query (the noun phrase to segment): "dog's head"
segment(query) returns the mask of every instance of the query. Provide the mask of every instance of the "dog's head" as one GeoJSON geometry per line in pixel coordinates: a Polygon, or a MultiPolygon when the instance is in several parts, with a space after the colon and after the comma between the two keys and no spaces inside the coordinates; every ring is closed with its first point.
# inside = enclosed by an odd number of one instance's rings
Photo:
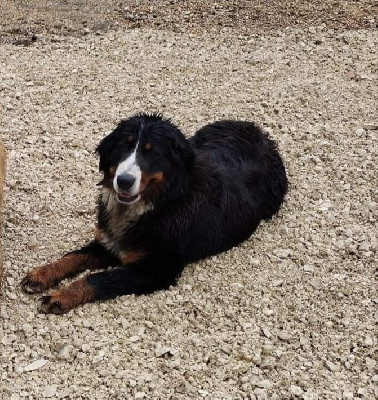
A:
{"type": "Polygon", "coordinates": [[[186,178],[192,167],[194,160],[194,153],[190,145],[178,128],[168,120],[162,118],[159,114],[153,115],[141,114],[120,122],[113,132],[112,132],[102,140],[96,150],[100,157],[99,168],[104,175],[102,185],[110,190],[114,190],[119,202],[125,204],[131,204],[138,201],[142,198],[146,200],[158,197],[161,192],[167,193],[182,182],[186,178]]]}

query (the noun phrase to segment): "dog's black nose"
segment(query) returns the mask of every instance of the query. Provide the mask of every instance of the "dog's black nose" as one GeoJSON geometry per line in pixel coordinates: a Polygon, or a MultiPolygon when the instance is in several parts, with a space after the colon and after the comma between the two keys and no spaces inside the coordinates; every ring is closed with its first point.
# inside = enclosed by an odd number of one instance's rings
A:
{"type": "Polygon", "coordinates": [[[125,173],[123,174],[118,176],[117,179],[117,184],[120,189],[128,191],[126,190],[128,190],[132,187],[135,181],[135,177],[129,174],[125,173]]]}

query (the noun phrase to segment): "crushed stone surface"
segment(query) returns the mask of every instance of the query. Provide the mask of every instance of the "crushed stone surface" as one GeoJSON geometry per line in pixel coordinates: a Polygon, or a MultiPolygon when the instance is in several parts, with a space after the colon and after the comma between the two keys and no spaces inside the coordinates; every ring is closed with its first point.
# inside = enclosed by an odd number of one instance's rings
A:
{"type": "Polygon", "coordinates": [[[377,240],[374,224],[376,216],[377,114],[375,31],[367,29],[340,31],[314,26],[269,34],[196,36],[156,30],[118,30],[78,37],[42,35],[32,46],[0,45],[1,132],[9,153],[3,233],[5,277],[1,300],[0,365],[2,399],[54,399],[312,399],[373,398],[377,379],[374,352],[376,345],[374,313],[377,301],[374,280],[377,240]],[[249,240],[232,250],[188,267],[176,287],[147,296],[125,296],[108,302],[88,304],[63,316],[38,314],[38,297],[22,293],[18,284],[27,271],[85,243],[93,237],[99,175],[94,150],[99,141],[121,117],[137,112],[158,110],[174,120],[188,136],[207,123],[224,118],[253,120],[263,126],[278,143],[292,184],[284,207],[272,221],[263,224],[249,240]]]}
{"type": "Polygon", "coordinates": [[[0,15],[2,19],[0,26],[0,42],[5,42],[28,46],[32,44],[31,39],[38,39],[39,35],[48,32],[54,34],[86,35],[91,32],[103,32],[116,27],[137,28],[150,28],[195,34],[212,32],[213,35],[222,30],[230,34],[274,31],[291,27],[305,27],[324,24],[328,27],[340,30],[368,28],[377,27],[378,2],[371,0],[322,0],[317,2],[315,7],[313,0],[279,0],[261,1],[239,0],[219,0],[215,2],[199,0],[132,0],[120,2],[119,0],[83,0],[79,1],[73,0],[34,0],[24,1],[0,0],[0,15]]]}

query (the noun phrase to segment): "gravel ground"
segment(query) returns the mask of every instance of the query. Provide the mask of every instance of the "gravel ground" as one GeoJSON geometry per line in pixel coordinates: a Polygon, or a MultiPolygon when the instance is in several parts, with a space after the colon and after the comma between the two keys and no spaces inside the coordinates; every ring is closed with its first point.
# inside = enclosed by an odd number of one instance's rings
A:
{"type": "Polygon", "coordinates": [[[271,0],[267,1],[235,0],[219,0],[215,2],[199,0],[130,0],[122,2],[118,0],[63,0],[32,0],[26,1],[0,0],[0,15],[2,19],[0,26],[0,42],[24,44],[28,45],[32,36],[38,36],[47,32],[56,34],[85,35],[90,31],[101,32],[117,27],[136,28],[144,27],[188,33],[216,33],[220,30],[230,30],[237,33],[266,32],[287,27],[305,27],[322,24],[339,30],[369,28],[376,26],[376,16],[378,12],[378,3],[373,0],[322,0],[317,2],[315,7],[313,0],[271,0]]]}
{"type": "Polygon", "coordinates": [[[24,47],[7,44],[0,45],[0,102],[3,112],[1,129],[9,154],[3,236],[5,275],[1,312],[1,398],[140,399],[331,399],[374,398],[375,374],[374,349],[376,345],[374,311],[377,302],[374,281],[376,190],[377,138],[375,70],[375,32],[369,29],[338,31],[320,26],[307,28],[290,28],[266,35],[180,34],[159,30],[117,30],[79,37],[42,36],[31,46],[24,47]],[[106,132],[110,131],[118,119],[138,111],[164,111],[189,135],[204,124],[222,118],[250,119],[266,127],[279,144],[291,182],[291,190],[283,209],[274,220],[263,224],[252,238],[237,248],[187,268],[177,287],[148,296],[129,296],[99,304],[88,304],[63,316],[43,315],[37,312],[38,298],[21,293],[18,281],[31,269],[85,243],[93,236],[96,188],[99,177],[93,149],[106,132]]]}
{"type": "MultiPolygon", "coordinates": [[[[1,228],[3,215],[2,217],[3,200],[4,188],[6,161],[6,156],[4,144],[0,135],[0,230],[1,228]]],[[[3,262],[2,257],[1,236],[0,238],[0,293],[1,291],[1,286],[3,278],[3,262]]],[[[1,297],[0,300],[1,302],[1,297]]]]}

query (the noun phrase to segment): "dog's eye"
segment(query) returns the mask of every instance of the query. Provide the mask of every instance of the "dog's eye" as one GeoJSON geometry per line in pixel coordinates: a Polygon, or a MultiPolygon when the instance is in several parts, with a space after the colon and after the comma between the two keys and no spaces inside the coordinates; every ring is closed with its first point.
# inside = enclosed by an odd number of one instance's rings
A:
{"type": "Polygon", "coordinates": [[[133,143],[135,139],[134,135],[130,134],[131,135],[127,135],[126,140],[128,143],[133,143]]]}
{"type": "Polygon", "coordinates": [[[151,143],[147,142],[149,143],[147,143],[144,145],[144,149],[147,151],[150,151],[152,147],[151,143]]]}
{"type": "Polygon", "coordinates": [[[113,165],[111,168],[110,166],[109,173],[112,177],[113,176],[115,175],[116,169],[113,165]]]}

